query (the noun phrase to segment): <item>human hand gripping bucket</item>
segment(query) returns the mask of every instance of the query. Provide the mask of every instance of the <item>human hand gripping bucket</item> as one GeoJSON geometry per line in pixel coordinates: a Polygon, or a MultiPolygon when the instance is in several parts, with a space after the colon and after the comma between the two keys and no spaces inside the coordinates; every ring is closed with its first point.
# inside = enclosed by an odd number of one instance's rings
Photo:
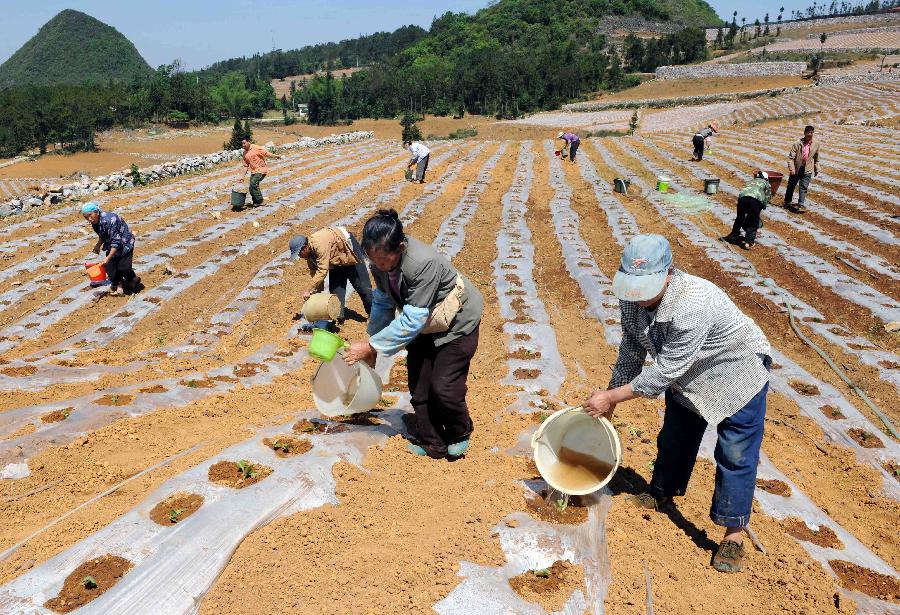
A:
{"type": "Polygon", "coordinates": [[[619,438],[612,424],[605,418],[595,419],[579,407],[572,407],[555,412],[539,426],[531,440],[534,460],[540,474],[552,488],[570,495],[585,495],[596,491],[609,483],[621,463],[622,452],[619,438]]]}
{"type": "Polygon", "coordinates": [[[85,265],[86,273],[90,280],[90,285],[95,286],[100,285],[107,280],[107,274],[105,267],[102,263],[86,263],[85,265]]]}

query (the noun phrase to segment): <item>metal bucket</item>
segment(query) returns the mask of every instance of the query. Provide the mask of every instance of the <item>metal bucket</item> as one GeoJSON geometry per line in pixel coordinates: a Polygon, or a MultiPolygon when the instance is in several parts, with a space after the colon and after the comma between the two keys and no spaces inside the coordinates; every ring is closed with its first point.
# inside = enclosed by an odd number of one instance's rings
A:
{"type": "Polygon", "coordinates": [[[239,209],[244,207],[246,200],[247,193],[243,192],[233,189],[231,192],[231,204],[232,208],[239,209]]]}
{"type": "Polygon", "coordinates": [[[720,183],[720,179],[716,178],[709,178],[704,180],[704,192],[711,195],[717,193],[720,183]]]}

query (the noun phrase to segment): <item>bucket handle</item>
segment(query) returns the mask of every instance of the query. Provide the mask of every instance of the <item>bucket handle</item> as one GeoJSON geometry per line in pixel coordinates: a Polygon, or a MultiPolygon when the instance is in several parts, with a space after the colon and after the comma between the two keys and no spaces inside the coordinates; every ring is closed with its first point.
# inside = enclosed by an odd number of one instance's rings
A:
{"type": "MultiPolygon", "coordinates": [[[[548,423],[546,419],[538,428],[532,436],[531,443],[532,448],[536,448],[538,442],[543,435],[545,427],[548,423]]],[[[562,416],[571,412],[583,410],[582,406],[572,406],[554,414],[554,416],[562,416]]]]}

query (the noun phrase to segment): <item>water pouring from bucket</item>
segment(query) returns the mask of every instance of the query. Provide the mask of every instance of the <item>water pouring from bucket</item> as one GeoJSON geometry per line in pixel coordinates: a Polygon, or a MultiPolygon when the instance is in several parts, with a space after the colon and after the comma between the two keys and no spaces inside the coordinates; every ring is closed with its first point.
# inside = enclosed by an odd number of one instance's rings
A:
{"type": "Polygon", "coordinates": [[[621,463],[621,444],[613,425],[605,418],[596,419],[587,414],[581,407],[572,407],[555,412],[541,424],[532,437],[533,457],[539,472],[551,488],[568,495],[588,495],[608,484],[621,463]]]}

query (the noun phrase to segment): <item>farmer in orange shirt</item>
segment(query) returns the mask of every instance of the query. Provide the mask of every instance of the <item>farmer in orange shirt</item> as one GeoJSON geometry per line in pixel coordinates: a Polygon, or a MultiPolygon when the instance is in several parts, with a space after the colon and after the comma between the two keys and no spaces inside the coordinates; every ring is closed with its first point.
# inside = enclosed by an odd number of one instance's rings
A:
{"type": "Polygon", "coordinates": [[[263,147],[254,144],[248,139],[242,139],[243,157],[243,161],[246,167],[244,177],[249,170],[251,173],[249,187],[253,207],[262,205],[264,200],[260,190],[259,185],[262,180],[269,172],[265,164],[267,157],[278,159],[282,157],[271,153],[263,147]]]}

